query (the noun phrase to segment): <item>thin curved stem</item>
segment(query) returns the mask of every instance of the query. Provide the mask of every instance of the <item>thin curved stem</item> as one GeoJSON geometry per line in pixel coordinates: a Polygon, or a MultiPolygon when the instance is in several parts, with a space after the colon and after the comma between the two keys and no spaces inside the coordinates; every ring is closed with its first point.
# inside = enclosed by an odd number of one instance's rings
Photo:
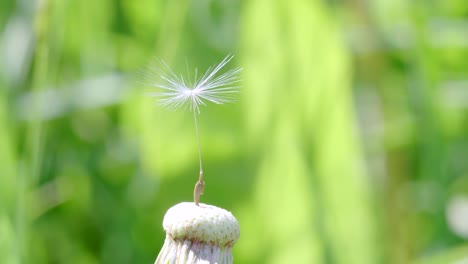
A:
{"type": "Polygon", "coordinates": [[[197,118],[195,109],[193,112],[194,114],[194,118],[196,133],[198,145],[199,160],[200,172],[200,180],[203,180],[203,173],[202,164],[201,147],[200,138],[199,134],[197,118]]]}
{"type": "Polygon", "coordinates": [[[200,195],[202,195],[204,191],[204,184],[203,175],[202,162],[201,149],[200,138],[198,129],[198,125],[195,108],[194,111],[194,118],[196,131],[198,146],[199,155],[200,169],[199,180],[196,182],[194,190],[194,202],[198,207],[200,199],[200,195]]]}

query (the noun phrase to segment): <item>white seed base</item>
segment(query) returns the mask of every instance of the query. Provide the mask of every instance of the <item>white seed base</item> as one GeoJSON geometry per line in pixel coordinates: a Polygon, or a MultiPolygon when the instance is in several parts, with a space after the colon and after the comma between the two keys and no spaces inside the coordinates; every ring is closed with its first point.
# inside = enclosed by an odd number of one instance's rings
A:
{"type": "Polygon", "coordinates": [[[221,248],[215,245],[211,245],[202,243],[189,241],[190,240],[177,241],[173,239],[167,234],[164,245],[159,254],[154,264],[227,264],[232,264],[233,259],[230,247],[221,248]]]}
{"type": "Polygon", "coordinates": [[[182,202],[170,208],[167,212],[164,218],[163,225],[166,235],[165,242],[154,264],[232,264],[233,260],[231,249],[238,239],[240,234],[239,224],[233,215],[229,212],[221,208],[214,206],[200,203],[198,206],[191,202],[182,202]]]}

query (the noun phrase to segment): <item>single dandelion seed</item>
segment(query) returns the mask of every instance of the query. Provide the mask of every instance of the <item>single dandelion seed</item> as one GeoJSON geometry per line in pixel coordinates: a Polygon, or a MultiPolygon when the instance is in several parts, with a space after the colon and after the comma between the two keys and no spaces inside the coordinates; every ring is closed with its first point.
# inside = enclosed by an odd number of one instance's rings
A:
{"type": "Polygon", "coordinates": [[[206,106],[206,103],[211,102],[217,104],[224,104],[232,101],[234,96],[238,91],[237,83],[240,81],[238,74],[243,70],[239,67],[229,70],[221,74],[218,74],[222,68],[233,59],[233,55],[227,55],[219,64],[209,67],[203,75],[199,75],[196,68],[192,79],[189,75],[186,79],[181,75],[177,75],[165,62],[161,61],[158,67],[152,69],[159,75],[161,82],[152,85],[163,90],[159,92],[151,93],[150,95],[158,98],[158,102],[163,106],[169,109],[189,108],[193,113],[197,140],[198,144],[199,164],[200,169],[199,178],[194,189],[194,203],[199,206],[200,196],[204,191],[204,184],[201,146],[198,125],[197,114],[200,114],[200,106],[206,106]]]}

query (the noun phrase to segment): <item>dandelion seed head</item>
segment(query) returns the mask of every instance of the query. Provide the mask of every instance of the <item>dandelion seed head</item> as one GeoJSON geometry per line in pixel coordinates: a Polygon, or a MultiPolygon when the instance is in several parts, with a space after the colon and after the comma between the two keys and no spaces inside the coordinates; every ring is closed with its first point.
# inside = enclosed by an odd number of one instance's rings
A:
{"type": "Polygon", "coordinates": [[[161,61],[160,66],[153,69],[160,77],[161,81],[152,85],[162,90],[149,95],[157,97],[158,102],[163,106],[169,109],[189,108],[192,111],[200,112],[200,106],[205,106],[208,101],[217,104],[222,104],[231,102],[239,87],[236,85],[240,80],[238,75],[243,69],[239,67],[229,70],[221,74],[219,72],[234,56],[228,54],[219,64],[211,66],[203,75],[198,76],[198,69],[195,70],[193,78],[185,78],[181,75],[177,75],[165,62],[161,61]]]}

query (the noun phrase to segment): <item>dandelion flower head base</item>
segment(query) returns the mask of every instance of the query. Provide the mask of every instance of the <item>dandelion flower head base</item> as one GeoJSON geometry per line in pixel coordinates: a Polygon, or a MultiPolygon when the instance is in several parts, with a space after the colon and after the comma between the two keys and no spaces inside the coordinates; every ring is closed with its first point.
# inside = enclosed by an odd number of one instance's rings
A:
{"type": "Polygon", "coordinates": [[[233,56],[228,54],[219,64],[210,67],[203,75],[199,75],[196,68],[193,78],[177,75],[165,62],[160,62],[161,66],[154,69],[161,79],[161,82],[152,85],[163,90],[150,95],[157,97],[161,105],[169,109],[176,109],[189,106],[190,111],[200,112],[200,105],[205,106],[207,102],[212,102],[216,104],[224,104],[232,101],[234,94],[238,92],[238,86],[236,85],[239,81],[238,75],[242,69],[238,67],[227,71],[219,75],[218,74],[223,67],[232,60],[233,56]]]}
{"type": "Polygon", "coordinates": [[[209,263],[228,264],[232,264],[233,260],[231,250],[238,239],[240,235],[240,231],[238,221],[230,212],[218,207],[201,203],[198,207],[193,203],[184,202],[176,205],[169,209],[164,217],[163,226],[166,233],[166,239],[162,248],[154,264],[178,263],[189,264],[204,264],[209,263]]]}

